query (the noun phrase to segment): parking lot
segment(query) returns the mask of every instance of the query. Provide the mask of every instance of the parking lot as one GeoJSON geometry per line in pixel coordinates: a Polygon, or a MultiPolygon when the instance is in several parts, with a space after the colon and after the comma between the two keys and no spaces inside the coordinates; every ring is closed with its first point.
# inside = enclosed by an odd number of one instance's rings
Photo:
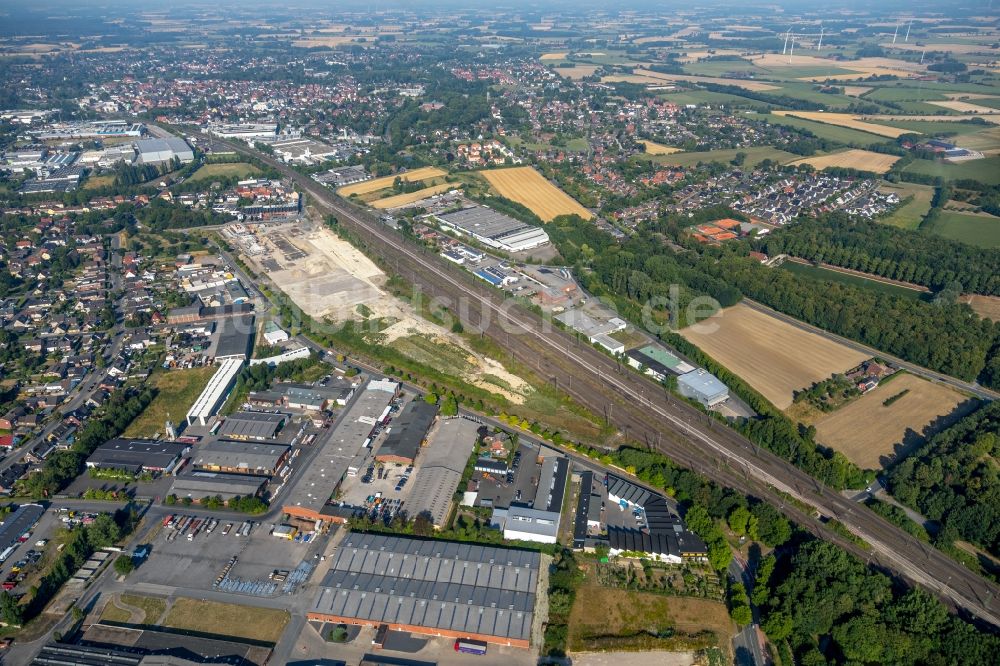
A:
{"type": "Polygon", "coordinates": [[[477,505],[489,507],[495,506],[506,507],[513,502],[530,503],[534,498],[537,484],[541,471],[541,465],[537,462],[538,450],[522,442],[518,448],[512,468],[513,479],[509,484],[507,480],[510,476],[500,478],[477,471],[472,478],[479,482],[477,505]]]}
{"type": "Polygon", "coordinates": [[[29,532],[24,541],[16,543],[0,567],[0,578],[3,582],[3,588],[13,592],[25,591],[27,585],[37,578],[44,569],[54,558],[58,546],[53,539],[58,527],[63,525],[61,518],[64,515],[52,510],[47,510],[29,532]]]}
{"type": "Polygon", "coordinates": [[[218,520],[210,532],[206,524],[211,526],[211,520],[196,513],[177,512],[173,524],[162,526],[151,540],[151,555],[134,573],[135,582],[218,590],[228,592],[267,596],[284,592],[287,583],[300,584],[311,571],[311,566],[301,567],[313,541],[313,535],[297,535],[298,540],[285,539],[270,534],[277,524],[245,520],[237,516],[218,520]],[[190,538],[195,522],[201,520],[194,537],[190,538]],[[305,576],[291,574],[305,570],[305,576]],[[273,574],[279,572],[277,580],[273,574]]]}

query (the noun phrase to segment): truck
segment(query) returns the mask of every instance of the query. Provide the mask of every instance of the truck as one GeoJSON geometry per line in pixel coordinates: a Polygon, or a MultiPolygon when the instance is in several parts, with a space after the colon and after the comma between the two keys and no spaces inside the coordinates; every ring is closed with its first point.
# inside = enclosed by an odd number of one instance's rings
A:
{"type": "Polygon", "coordinates": [[[253,522],[248,521],[243,529],[242,536],[249,536],[249,534],[253,526],[253,522]]]}
{"type": "Polygon", "coordinates": [[[487,643],[477,640],[466,638],[456,640],[454,646],[455,651],[470,654],[481,655],[485,655],[487,651],[487,643]]]}
{"type": "Polygon", "coordinates": [[[240,526],[235,532],[236,536],[245,536],[244,532],[248,530],[249,525],[248,521],[244,521],[240,526]]]}
{"type": "Polygon", "coordinates": [[[16,549],[17,547],[16,545],[6,548],[0,555],[0,563],[5,562],[16,549]]]}

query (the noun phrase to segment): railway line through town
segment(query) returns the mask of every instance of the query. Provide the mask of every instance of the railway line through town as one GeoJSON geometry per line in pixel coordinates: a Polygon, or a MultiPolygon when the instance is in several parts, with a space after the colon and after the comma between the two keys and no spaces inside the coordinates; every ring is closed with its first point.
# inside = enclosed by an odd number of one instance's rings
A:
{"type": "Polygon", "coordinates": [[[460,267],[453,267],[391,230],[370,214],[340,200],[316,182],[269,157],[237,144],[222,141],[240,152],[261,160],[290,178],[312,198],[317,209],[333,215],[387,265],[406,280],[460,315],[466,330],[480,330],[519,362],[552,380],[563,391],[619,429],[626,439],[659,451],[678,463],[722,484],[766,500],[812,533],[931,591],[971,619],[1000,629],[1000,614],[993,608],[998,587],[945,555],[823,485],[792,464],[760,448],[735,431],[711,419],[689,405],[672,399],[661,387],[621,366],[613,359],[557,328],[544,326],[542,319],[483,284],[475,284],[472,277],[460,267]],[[870,546],[870,550],[828,527],[819,517],[838,520],[870,546]]]}

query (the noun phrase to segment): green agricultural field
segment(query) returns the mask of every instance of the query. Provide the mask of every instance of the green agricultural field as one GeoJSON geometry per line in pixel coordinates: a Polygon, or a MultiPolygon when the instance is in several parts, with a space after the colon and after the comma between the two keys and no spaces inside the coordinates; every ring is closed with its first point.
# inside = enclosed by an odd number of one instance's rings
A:
{"type": "Polygon", "coordinates": [[[932,136],[938,134],[954,134],[960,136],[979,132],[990,125],[957,121],[899,120],[864,120],[875,124],[898,128],[932,136]]]}
{"type": "MultiPolygon", "coordinates": [[[[821,105],[827,110],[833,111],[844,109],[857,102],[856,98],[844,95],[819,92],[815,88],[816,84],[810,82],[790,81],[782,84],[780,90],[767,91],[767,94],[784,95],[805,101],[821,105]]],[[[844,85],[840,82],[835,82],[834,85],[844,85]]]]}
{"type": "Polygon", "coordinates": [[[953,164],[937,161],[919,159],[914,161],[903,170],[907,173],[917,173],[942,178],[948,181],[964,179],[973,179],[988,185],[1000,185],[1000,157],[995,156],[983,159],[953,164]]]}
{"type": "Polygon", "coordinates": [[[780,116],[772,114],[758,114],[756,117],[769,123],[808,131],[820,138],[850,146],[865,148],[876,144],[889,142],[884,138],[879,138],[872,134],[846,127],[842,127],[791,116],[780,116]]]}
{"type": "Polygon", "coordinates": [[[180,370],[160,371],[150,377],[150,381],[157,390],[157,395],[150,404],[125,430],[124,437],[151,437],[164,431],[165,422],[169,417],[175,424],[184,419],[189,409],[200,394],[217,368],[213,365],[204,367],[180,370]]]}
{"type": "Polygon", "coordinates": [[[942,101],[948,99],[945,95],[938,91],[919,86],[896,86],[888,85],[876,88],[862,96],[865,100],[878,102],[885,101],[893,102],[910,101],[942,101]]]}
{"type": "Polygon", "coordinates": [[[747,71],[753,72],[755,76],[762,76],[768,71],[758,67],[745,59],[737,60],[713,60],[688,63],[683,68],[685,72],[689,74],[703,76],[720,77],[729,72],[733,72],[738,71],[742,72],[747,71]]]}
{"type": "Polygon", "coordinates": [[[905,203],[888,216],[879,220],[882,223],[908,229],[917,229],[930,209],[935,189],[933,186],[902,182],[896,184],[886,185],[881,189],[894,191],[905,203]]]}
{"type": "Polygon", "coordinates": [[[980,247],[992,249],[1000,248],[1000,218],[983,215],[973,215],[944,210],[931,228],[932,232],[943,237],[980,247]]]}
{"type": "Polygon", "coordinates": [[[784,164],[802,158],[800,156],[768,146],[759,146],[739,149],[732,149],[698,152],[688,152],[654,156],[646,155],[636,156],[642,159],[651,159],[656,163],[686,167],[694,166],[700,162],[712,162],[729,163],[737,154],[743,152],[746,156],[746,165],[755,165],[767,159],[784,164]]]}
{"type": "Polygon", "coordinates": [[[844,273],[817,266],[802,264],[790,261],[785,261],[780,268],[809,279],[830,281],[871,290],[913,300],[921,300],[922,292],[886,283],[856,275],[844,273]]]}
{"type": "Polygon", "coordinates": [[[207,164],[198,169],[187,181],[193,182],[233,176],[243,179],[252,177],[261,173],[259,169],[255,166],[247,163],[221,163],[217,164],[207,164]]]}
{"type": "Polygon", "coordinates": [[[732,94],[703,90],[692,90],[680,92],[660,94],[661,98],[679,105],[692,104],[736,104],[752,106],[762,109],[772,108],[773,105],[732,94]]]}

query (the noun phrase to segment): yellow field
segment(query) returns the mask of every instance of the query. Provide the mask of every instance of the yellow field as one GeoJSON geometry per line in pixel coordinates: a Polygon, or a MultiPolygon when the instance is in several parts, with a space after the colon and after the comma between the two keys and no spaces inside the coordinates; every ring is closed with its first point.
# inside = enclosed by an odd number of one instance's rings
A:
{"type": "Polygon", "coordinates": [[[398,174],[347,185],[337,190],[338,194],[345,197],[356,194],[360,195],[375,192],[379,190],[391,187],[396,177],[406,182],[413,182],[438,177],[445,176],[447,172],[435,167],[423,167],[398,174]]]}
{"type": "Polygon", "coordinates": [[[852,86],[848,85],[843,87],[845,95],[855,97],[859,97],[865,93],[871,90],[873,88],[862,86],[852,86]]]}
{"type": "Polygon", "coordinates": [[[963,101],[950,100],[948,101],[930,101],[927,103],[963,113],[988,114],[995,114],[1000,113],[1000,109],[996,109],[963,101]]]}
{"type": "Polygon", "coordinates": [[[850,168],[878,173],[880,174],[888,172],[892,166],[900,157],[892,155],[877,153],[865,150],[851,149],[845,151],[822,156],[812,157],[792,162],[791,165],[809,164],[818,170],[834,167],[850,168]]]}
{"type": "Polygon", "coordinates": [[[828,124],[849,128],[891,138],[896,138],[904,134],[920,134],[913,131],[879,125],[858,120],[854,114],[840,113],[816,112],[790,110],[773,110],[774,115],[791,116],[828,124]]]}
{"type": "Polygon", "coordinates": [[[560,60],[565,58],[569,54],[566,52],[562,52],[558,53],[545,53],[540,56],[540,60],[544,61],[549,60],[560,60]]]}
{"type": "Polygon", "coordinates": [[[559,215],[575,214],[585,219],[590,219],[593,215],[577,202],[553,185],[532,167],[515,167],[481,172],[479,173],[504,197],[520,203],[528,208],[546,222],[550,221],[559,215]]]}
{"type": "Polygon", "coordinates": [[[456,185],[449,183],[443,183],[412,192],[397,195],[384,198],[371,202],[371,206],[378,209],[390,209],[400,207],[448,190],[456,185]]]}
{"type": "Polygon", "coordinates": [[[554,71],[561,76],[573,80],[579,80],[592,75],[600,67],[596,65],[577,65],[568,68],[562,67],[556,67],[554,71]]]}
{"type": "Polygon", "coordinates": [[[681,330],[680,334],[728,369],[739,376],[781,410],[792,405],[793,392],[805,388],[834,374],[849,370],[868,358],[866,355],[816,334],[802,329],[743,304],[739,304],[721,311],[707,320],[681,330]]]}
{"type": "Polygon", "coordinates": [[[962,301],[968,303],[973,310],[982,317],[996,321],[1000,321],[1000,297],[995,296],[973,295],[967,295],[962,297],[962,301]]]}
{"type": "Polygon", "coordinates": [[[646,140],[640,140],[639,142],[643,144],[646,153],[656,155],[663,155],[676,153],[683,151],[679,148],[665,145],[646,140]]]}
{"type": "Polygon", "coordinates": [[[935,420],[952,414],[965,399],[962,395],[948,387],[906,374],[878,387],[829,415],[825,415],[814,424],[817,430],[817,441],[842,453],[851,461],[863,468],[874,469],[884,466],[921,443],[930,432],[925,432],[935,420]],[[909,391],[887,407],[883,405],[884,401],[905,391],[909,391]]]}

